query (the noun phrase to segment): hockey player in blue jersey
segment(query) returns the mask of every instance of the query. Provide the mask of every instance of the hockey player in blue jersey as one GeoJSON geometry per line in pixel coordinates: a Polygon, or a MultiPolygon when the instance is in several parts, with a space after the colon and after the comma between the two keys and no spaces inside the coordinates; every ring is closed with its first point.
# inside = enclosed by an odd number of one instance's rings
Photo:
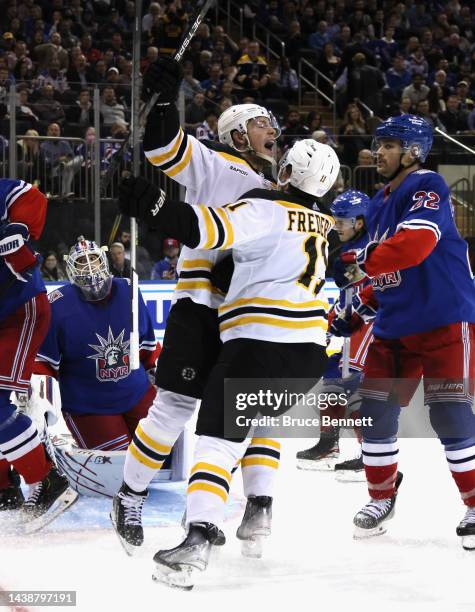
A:
{"type": "Polygon", "coordinates": [[[113,278],[110,273],[105,252],[94,243],[81,237],[71,249],[67,261],[67,272],[71,283],[53,291],[48,295],[51,306],[51,323],[46,337],[38,352],[35,373],[52,375],[58,379],[61,395],[63,413],[67,425],[79,448],[100,449],[106,451],[127,449],[139,420],[146,416],[157,391],[148,378],[147,371],[154,369],[158,353],[151,317],[139,292],[140,368],[132,371],[129,366],[130,308],[130,287],[127,279],[113,278]]]}
{"type": "MultiPolygon", "coordinates": [[[[346,379],[343,387],[341,364],[342,352],[338,352],[330,357],[325,374],[321,382],[321,393],[341,393],[342,388],[351,391],[347,406],[331,406],[323,414],[332,418],[343,418],[348,411],[356,419],[360,400],[357,390],[367,351],[367,347],[372,339],[372,326],[369,320],[374,317],[375,312],[363,304],[355,308],[354,314],[360,318],[361,326],[352,333],[343,317],[335,317],[328,331],[338,336],[351,334],[350,361],[350,378],[346,379]]],[[[335,229],[342,244],[340,254],[352,249],[364,248],[368,241],[365,219],[370,199],[365,193],[354,190],[348,190],[337,197],[330,208],[332,215],[335,220],[335,229]]],[[[306,470],[335,470],[345,479],[356,479],[363,468],[361,457],[338,463],[339,451],[339,428],[332,425],[321,425],[320,439],[315,446],[297,453],[297,467],[306,470]]],[[[333,265],[333,279],[340,289],[340,295],[335,307],[338,314],[345,311],[345,287],[349,286],[348,272],[338,256],[333,265]]],[[[358,439],[360,435],[359,428],[354,428],[358,439]]]]}
{"type": "Polygon", "coordinates": [[[408,379],[411,386],[424,376],[425,403],[429,405],[430,422],[445,449],[448,465],[467,510],[457,529],[464,548],[475,550],[475,416],[472,411],[475,373],[475,288],[467,254],[467,245],[457,232],[448,186],[440,174],[420,168],[432,146],[432,127],[421,118],[411,115],[388,118],[376,129],[373,148],[376,156],[377,170],[389,182],[372,198],[367,219],[370,241],[364,249],[347,252],[342,258],[347,265],[357,264],[371,279],[371,285],[360,293],[361,300],[378,307],[373,329],[374,339],[370,346],[364,372],[365,376],[360,392],[363,398],[360,416],[373,418],[373,427],[363,428],[363,457],[371,501],[354,517],[355,537],[367,537],[385,532],[384,521],[393,515],[397,489],[397,437],[399,408],[394,404],[394,395],[400,390],[400,379],[408,379]]]}
{"type": "Polygon", "coordinates": [[[14,510],[22,507],[20,517],[29,522],[28,531],[33,531],[42,527],[75,501],[77,494],[69,488],[67,479],[56,469],[41,440],[35,426],[27,415],[17,410],[10,397],[12,392],[25,393],[29,388],[33,365],[37,351],[46,333],[50,317],[50,312],[44,284],[39,271],[39,258],[32,248],[29,240],[40,238],[46,218],[47,198],[31,184],[15,179],[0,179],[0,383],[0,510],[14,510]],[[30,495],[25,502],[20,486],[19,473],[30,487],[30,495]]]}

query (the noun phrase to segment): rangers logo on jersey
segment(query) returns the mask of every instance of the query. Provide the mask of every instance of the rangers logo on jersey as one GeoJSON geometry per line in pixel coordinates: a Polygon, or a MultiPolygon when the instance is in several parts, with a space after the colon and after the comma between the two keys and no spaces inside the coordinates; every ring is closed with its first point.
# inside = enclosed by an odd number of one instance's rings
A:
{"type": "Polygon", "coordinates": [[[97,352],[87,358],[96,360],[96,378],[101,382],[106,382],[111,381],[116,382],[127,377],[130,371],[129,364],[129,347],[130,341],[123,341],[125,330],[123,329],[115,339],[110,327],[109,328],[107,340],[97,333],[95,333],[101,345],[88,344],[97,352]]]}

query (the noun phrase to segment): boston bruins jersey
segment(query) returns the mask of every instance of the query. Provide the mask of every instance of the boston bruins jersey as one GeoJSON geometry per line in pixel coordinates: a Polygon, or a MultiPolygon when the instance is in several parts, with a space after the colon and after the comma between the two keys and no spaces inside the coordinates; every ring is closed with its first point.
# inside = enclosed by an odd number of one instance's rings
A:
{"type": "Polygon", "coordinates": [[[335,224],[333,218],[318,209],[317,203],[311,209],[305,201],[281,192],[256,189],[246,194],[235,203],[216,208],[203,205],[192,205],[194,212],[198,219],[199,237],[198,248],[217,250],[233,249],[235,268],[229,290],[218,311],[221,338],[224,342],[236,338],[246,338],[285,343],[298,343],[311,342],[326,346],[327,316],[329,306],[321,291],[324,284],[328,253],[328,234],[335,224]]]}
{"type": "MultiPolygon", "coordinates": [[[[151,138],[151,129],[145,141],[145,154],[150,162],[161,169],[166,175],[186,187],[185,202],[196,205],[206,203],[212,206],[219,206],[235,201],[244,193],[255,188],[272,188],[272,182],[259,174],[234,150],[226,146],[203,142],[188,134],[180,127],[176,110],[172,108],[160,121],[167,125],[159,137],[151,138]]],[[[223,302],[223,293],[213,287],[210,278],[213,265],[224,256],[221,252],[190,248],[183,246],[177,267],[179,278],[175,291],[174,300],[187,297],[198,303],[216,308],[223,302]]]]}

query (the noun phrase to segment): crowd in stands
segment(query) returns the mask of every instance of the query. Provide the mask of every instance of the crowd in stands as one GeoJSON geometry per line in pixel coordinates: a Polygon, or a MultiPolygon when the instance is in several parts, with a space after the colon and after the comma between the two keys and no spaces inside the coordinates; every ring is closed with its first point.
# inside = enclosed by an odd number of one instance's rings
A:
{"type": "MultiPolygon", "coordinates": [[[[241,38],[214,24],[214,16],[201,23],[183,58],[185,113],[185,128],[199,139],[217,139],[217,121],[221,112],[236,102],[259,102],[272,109],[283,124],[281,147],[289,146],[296,137],[307,136],[336,147],[344,165],[362,165],[370,145],[371,110],[379,117],[411,111],[451,134],[475,134],[475,5],[467,0],[252,0],[238,4],[243,8],[244,28],[241,38]],[[299,58],[305,58],[330,80],[318,80],[322,94],[318,110],[299,109],[299,58]],[[268,54],[254,37],[255,23],[263,25],[285,42],[285,56],[278,58],[268,54]],[[337,129],[324,119],[329,102],[335,98],[338,117],[337,129]]],[[[17,154],[19,172],[47,192],[66,198],[84,192],[85,174],[94,162],[94,124],[93,89],[100,87],[101,171],[105,171],[129,129],[131,113],[132,45],[135,5],[131,0],[0,0],[0,166],[6,168],[10,113],[15,112],[18,133],[17,154]],[[16,106],[14,110],[8,106],[9,84],[16,84],[16,106]]],[[[161,0],[145,4],[142,22],[141,72],[162,53],[173,54],[197,4],[189,0],[161,0]]],[[[110,253],[118,274],[124,270],[123,254],[117,245],[110,253]]],[[[46,257],[43,272],[54,275],[53,255],[46,257]]],[[[281,47],[272,39],[271,48],[280,55],[281,47]]]]}

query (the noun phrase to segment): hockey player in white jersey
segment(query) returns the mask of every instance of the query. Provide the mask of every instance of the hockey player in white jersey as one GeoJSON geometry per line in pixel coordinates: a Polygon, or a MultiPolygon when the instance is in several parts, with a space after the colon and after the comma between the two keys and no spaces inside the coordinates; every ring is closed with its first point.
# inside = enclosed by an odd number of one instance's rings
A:
{"type": "MultiPolygon", "coordinates": [[[[280,163],[279,183],[287,192],[253,189],[236,202],[217,208],[168,201],[165,194],[142,178],[130,178],[121,186],[120,203],[123,214],[138,216],[151,227],[160,228],[193,248],[204,248],[218,251],[233,248],[235,268],[227,295],[219,309],[219,328],[223,345],[205,388],[197,424],[198,437],[187,495],[188,535],[176,549],[158,551],[154,558],[157,568],[156,578],[170,585],[188,589],[194,585],[193,571],[206,569],[211,548],[223,520],[233,467],[244,455],[249,444],[247,424],[231,441],[225,431],[225,412],[231,409],[224,398],[224,380],[231,378],[309,378],[314,384],[323,373],[327,361],[326,340],[328,303],[319,293],[324,285],[328,251],[328,235],[334,224],[333,219],[316,200],[330,189],[338,175],[340,163],[331,147],[304,139],[293,146],[280,163]]],[[[253,537],[256,546],[260,537],[268,535],[268,505],[262,496],[248,501],[245,517],[240,529],[243,538],[253,537]]],[[[246,418],[256,416],[260,407],[246,409],[246,418]]]]}
{"type": "MultiPolygon", "coordinates": [[[[217,321],[217,308],[223,303],[224,293],[218,287],[224,288],[218,280],[216,264],[223,270],[231,258],[223,262],[224,252],[190,248],[184,246],[177,267],[179,277],[174,296],[174,303],[168,318],[162,350],[157,369],[157,395],[147,418],[140,422],[127,453],[124,471],[124,483],[114,501],[114,517],[122,536],[130,546],[137,546],[144,540],[139,509],[152,477],[163,464],[202,396],[204,385],[219,353],[221,345],[217,321]]],[[[144,137],[144,148],[148,160],[167,175],[186,187],[186,201],[194,205],[206,202],[216,207],[234,201],[245,192],[255,188],[272,188],[272,175],[266,176],[263,171],[272,169],[274,143],[281,132],[273,116],[264,108],[255,104],[236,105],[226,110],[219,119],[218,129],[220,144],[200,141],[182,130],[175,102],[181,79],[181,69],[178,63],[168,58],[162,58],[149,67],[144,76],[143,88],[146,94],[160,93],[159,101],[148,116],[144,137]]],[[[259,435],[251,444],[241,464],[246,496],[271,496],[275,472],[279,464],[280,443],[259,435]]],[[[222,216],[222,211],[210,213],[209,224],[215,215],[222,216]]]]}

